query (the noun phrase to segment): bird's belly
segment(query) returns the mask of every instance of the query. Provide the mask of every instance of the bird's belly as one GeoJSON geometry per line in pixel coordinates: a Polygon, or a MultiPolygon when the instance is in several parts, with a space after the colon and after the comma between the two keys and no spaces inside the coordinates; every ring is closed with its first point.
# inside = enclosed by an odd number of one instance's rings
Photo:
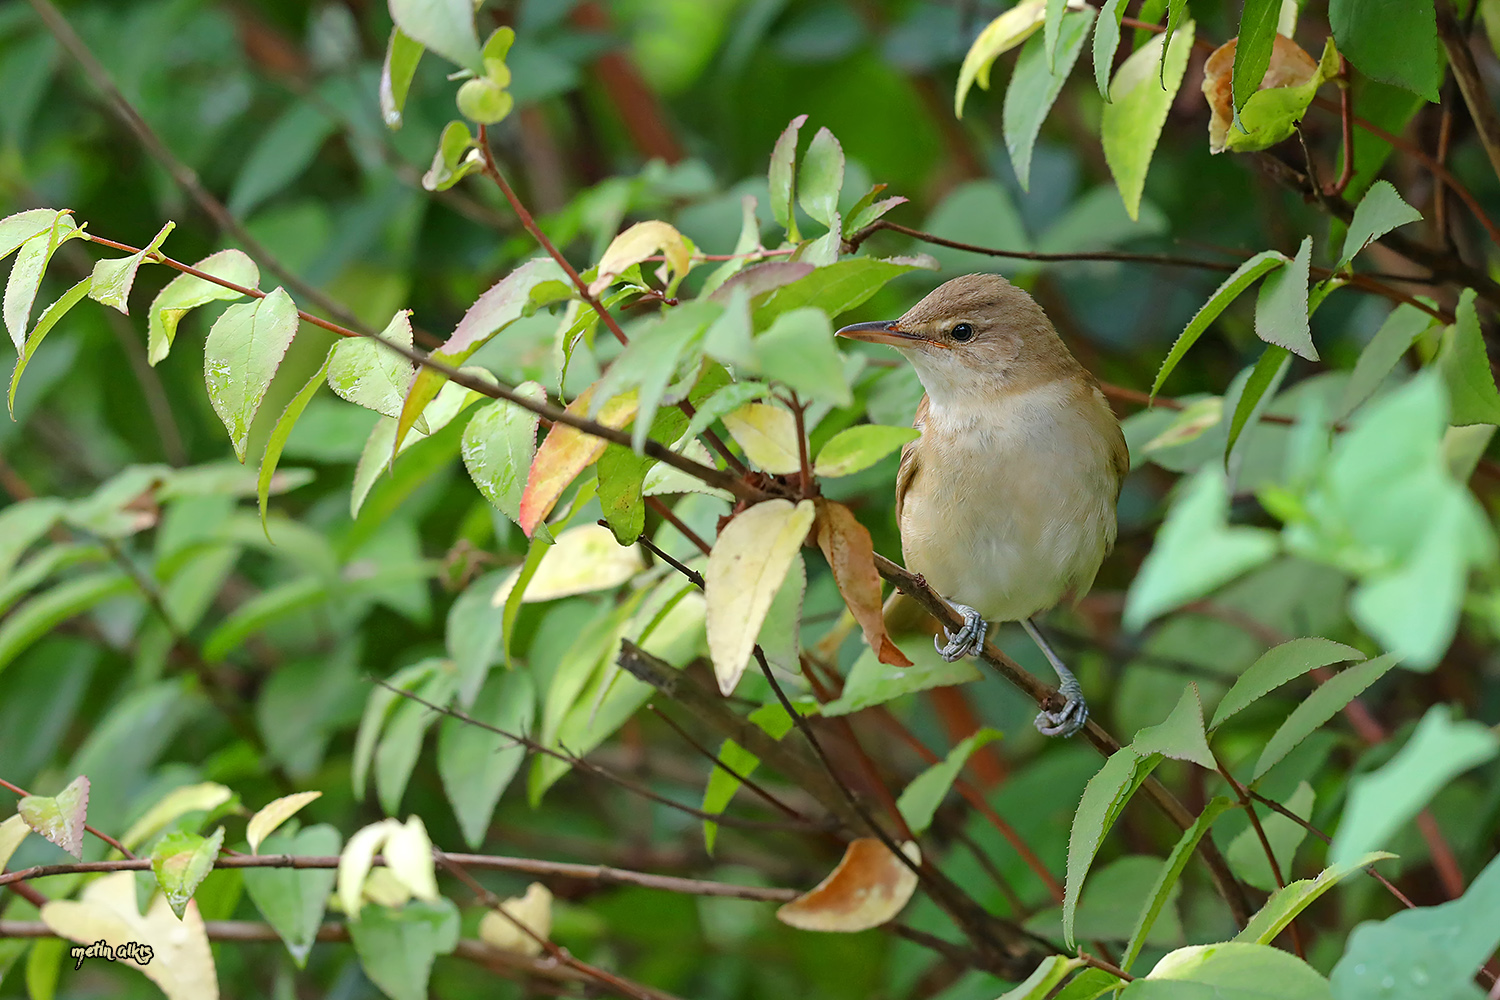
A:
{"type": "Polygon", "coordinates": [[[1104,456],[1093,448],[1049,450],[1041,453],[1024,448],[1007,453],[964,451],[959,462],[945,461],[941,475],[926,469],[906,495],[900,524],[905,562],[946,598],[973,607],[988,621],[1020,620],[1055,605],[1069,587],[1086,590],[1115,535],[1114,487],[1104,456]]]}

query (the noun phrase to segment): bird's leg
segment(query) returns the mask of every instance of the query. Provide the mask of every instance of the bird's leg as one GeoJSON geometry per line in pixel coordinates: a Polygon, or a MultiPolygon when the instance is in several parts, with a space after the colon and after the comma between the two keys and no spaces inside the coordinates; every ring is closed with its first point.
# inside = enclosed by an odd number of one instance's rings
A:
{"type": "Polygon", "coordinates": [[[1076,677],[1062,662],[1030,619],[1022,619],[1021,624],[1052,666],[1059,679],[1059,690],[1066,702],[1059,711],[1053,712],[1043,709],[1034,720],[1037,730],[1044,735],[1069,737],[1083,727],[1089,717],[1089,711],[1081,686],[1076,677]]]}
{"type": "Polygon", "coordinates": [[[947,641],[945,646],[938,637],[934,636],[934,644],[942,658],[949,663],[966,656],[976,654],[983,647],[987,630],[987,625],[983,618],[974,608],[954,602],[952,607],[963,616],[964,624],[955,632],[943,627],[943,634],[947,641]]]}

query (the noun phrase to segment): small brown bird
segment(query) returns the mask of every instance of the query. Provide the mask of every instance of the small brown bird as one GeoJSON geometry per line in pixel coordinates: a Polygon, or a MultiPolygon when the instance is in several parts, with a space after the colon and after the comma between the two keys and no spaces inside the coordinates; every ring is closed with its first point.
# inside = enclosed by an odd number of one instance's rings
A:
{"type": "Polygon", "coordinates": [[[1027,293],[996,274],[971,274],[944,283],[895,321],[859,323],[837,331],[843,337],[897,347],[912,364],[926,391],[913,422],[923,435],[904,448],[896,486],[896,508],[905,562],[964,615],[965,624],[938,649],[950,662],[982,648],[988,622],[1019,621],[1056,670],[1066,703],[1060,711],[1039,713],[1035,725],[1043,734],[1069,736],[1083,726],[1089,713],[1078,682],[1045,641],[1030,618],[1071,593],[1075,600],[1086,593],[1117,535],[1116,504],[1129,461],[1123,433],[1095,380],[1070,353],[1040,307],[1027,293]]]}

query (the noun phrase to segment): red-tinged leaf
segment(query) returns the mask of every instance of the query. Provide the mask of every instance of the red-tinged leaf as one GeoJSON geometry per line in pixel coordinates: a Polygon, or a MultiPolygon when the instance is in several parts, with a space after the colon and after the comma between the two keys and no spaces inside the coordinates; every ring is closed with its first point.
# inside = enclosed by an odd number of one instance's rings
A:
{"type": "Polygon", "coordinates": [[[20,800],[18,812],[31,829],[81,861],[81,848],[89,797],[90,783],[86,776],[80,775],[56,796],[26,796],[20,800]]]}
{"type": "Polygon", "coordinates": [[[911,662],[888,637],[883,620],[880,577],[873,560],[873,547],[870,534],[846,506],[820,498],[817,502],[816,534],[818,543],[833,571],[837,585],[850,611],[861,626],[866,640],[881,662],[901,667],[911,666],[911,662]]]}
{"type": "MultiPolygon", "coordinates": [[[[832,873],[813,889],[778,909],[777,916],[782,922],[799,929],[850,933],[876,927],[894,918],[910,899],[917,885],[917,875],[876,838],[859,838],[850,843],[842,860],[832,873]]],[[[915,843],[902,844],[902,852],[914,863],[920,862],[920,854],[915,843]]]]}
{"type": "MultiPolygon", "coordinates": [[[[531,465],[526,486],[521,498],[519,524],[528,538],[549,514],[568,485],[604,452],[607,442],[570,425],[554,424],[538,449],[531,465]]],[[[621,428],[630,422],[636,411],[638,393],[631,390],[607,401],[595,419],[611,428],[621,428]]],[[[590,386],[566,408],[569,413],[582,416],[588,412],[593,390],[590,386]]]]}

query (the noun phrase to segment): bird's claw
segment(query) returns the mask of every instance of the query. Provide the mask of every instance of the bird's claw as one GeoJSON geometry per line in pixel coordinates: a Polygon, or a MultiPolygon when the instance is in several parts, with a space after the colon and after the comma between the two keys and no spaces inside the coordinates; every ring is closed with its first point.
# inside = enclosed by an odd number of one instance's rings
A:
{"type": "Polygon", "coordinates": [[[954,608],[964,617],[964,624],[955,632],[944,627],[942,631],[946,642],[945,646],[939,637],[934,636],[934,644],[940,656],[947,662],[953,662],[966,656],[976,654],[983,647],[987,631],[987,624],[975,609],[964,605],[954,604],[954,608]]]}
{"type": "Polygon", "coordinates": [[[1037,730],[1045,736],[1066,738],[1072,736],[1085,725],[1089,716],[1089,709],[1080,686],[1070,677],[1066,678],[1059,689],[1065,700],[1062,707],[1056,711],[1050,711],[1044,708],[1035,718],[1034,723],[1037,730]]]}

